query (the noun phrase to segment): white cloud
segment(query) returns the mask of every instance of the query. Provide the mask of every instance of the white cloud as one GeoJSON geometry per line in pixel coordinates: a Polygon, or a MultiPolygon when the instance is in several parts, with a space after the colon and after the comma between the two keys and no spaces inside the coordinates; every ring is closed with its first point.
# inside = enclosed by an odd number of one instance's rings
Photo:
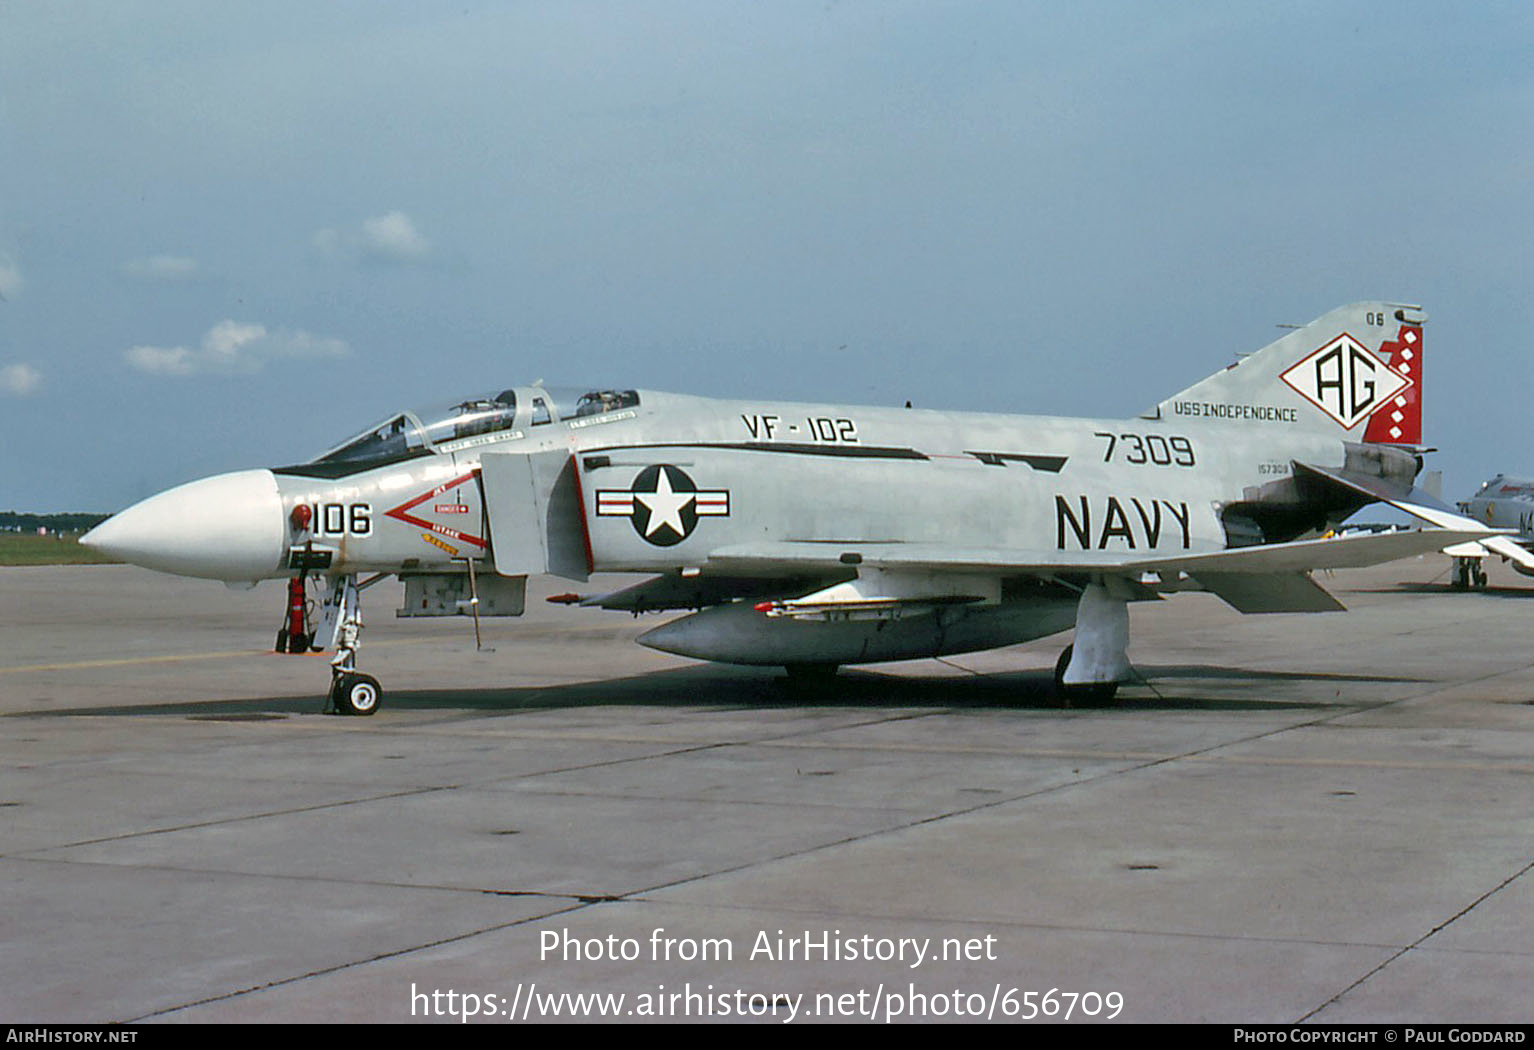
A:
{"type": "Polygon", "coordinates": [[[35,368],[23,362],[0,367],[0,392],[18,396],[26,396],[35,392],[41,384],[42,374],[35,368]]]}
{"type": "Polygon", "coordinates": [[[200,267],[197,261],[190,257],[160,254],[133,259],[123,264],[122,269],[127,276],[137,279],[160,281],[175,281],[188,280],[198,275],[200,267]]]}
{"type": "Polygon", "coordinates": [[[125,353],[125,357],[134,368],[148,373],[185,375],[196,371],[193,352],[184,347],[162,348],[147,346],[134,346],[125,353]]]}
{"type": "Polygon", "coordinates": [[[22,288],[24,283],[19,266],[7,256],[0,255],[0,298],[9,299],[15,298],[22,288]]]}
{"type": "Polygon", "coordinates": [[[415,263],[425,261],[431,251],[431,244],[405,212],[397,210],[366,219],[355,229],[324,228],[316,232],[310,241],[313,247],[324,255],[338,259],[360,258],[393,263],[415,263]]]}
{"type": "Polygon", "coordinates": [[[427,255],[430,248],[429,243],[420,233],[406,214],[400,211],[393,211],[381,216],[367,219],[362,223],[362,241],[364,252],[373,256],[398,261],[419,261],[427,255]]]}
{"type": "Polygon", "coordinates": [[[304,331],[270,331],[262,324],[223,320],[206,332],[197,348],[176,347],[133,346],[123,355],[132,367],[146,373],[167,375],[216,374],[250,374],[261,370],[269,361],[284,360],[338,358],[350,354],[350,348],[344,340],[317,336],[304,331]]]}

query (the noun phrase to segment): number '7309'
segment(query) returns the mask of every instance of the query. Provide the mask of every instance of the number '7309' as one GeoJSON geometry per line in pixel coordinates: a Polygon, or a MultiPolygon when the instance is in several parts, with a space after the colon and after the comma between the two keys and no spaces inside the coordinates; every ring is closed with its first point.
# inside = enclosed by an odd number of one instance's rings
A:
{"type": "Polygon", "coordinates": [[[1196,457],[1192,440],[1186,437],[1151,434],[1095,432],[1094,436],[1107,440],[1103,462],[1119,461],[1138,465],[1145,464],[1159,466],[1192,467],[1196,464],[1196,457]]]}

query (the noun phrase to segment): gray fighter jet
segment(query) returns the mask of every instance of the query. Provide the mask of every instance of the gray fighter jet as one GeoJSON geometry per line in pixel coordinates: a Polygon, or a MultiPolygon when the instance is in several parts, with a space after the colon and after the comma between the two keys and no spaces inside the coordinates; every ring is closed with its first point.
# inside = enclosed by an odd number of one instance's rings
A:
{"type": "Polygon", "coordinates": [[[1493,528],[1516,530],[1516,535],[1500,536],[1453,546],[1444,552],[1454,557],[1453,584],[1457,589],[1484,589],[1489,581],[1484,566],[1484,558],[1495,556],[1507,561],[1522,575],[1534,577],[1534,480],[1499,475],[1482,485],[1475,495],[1459,504],[1460,511],[1477,521],[1493,528]]]}
{"type": "Polygon", "coordinates": [[[343,713],[370,714],[382,698],[378,681],[356,670],[361,590],[390,573],[405,581],[404,615],[520,615],[528,574],[550,573],[582,582],[598,572],[649,572],[649,581],[610,593],[562,596],[570,603],[631,612],[694,610],[643,635],[642,644],[698,659],[787,667],[792,674],[825,675],[842,665],[927,657],[1005,646],[1075,628],[1055,675],[1065,694],[1105,700],[1128,674],[1128,604],[1187,589],[1212,592],[1243,613],[1339,611],[1342,607],[1308,571],[1373,564],[1489,536],[1495,531],[1457,514],[1413,485],[1420,466],[1423,313],[1415,306],[1370,301],[1336,309],[1129,420],[1034,417],[877,407],[716,400],[631,389],[552,390],[537,384],[387,417],[307,463],[214,476],[154,496],[121,512],[83,538],[88,546],[151,569],[234,582],[289,577],[293,619],[279,643],[335,647],[331,701],[343,713]],[[1330,536],[1342,520],[1370,502],[1385,501],[1426,521],[1431,528],[1375,535],[1330,536]],[[305,581],[325,591],[322,623],[303,619],[305,581]]]}

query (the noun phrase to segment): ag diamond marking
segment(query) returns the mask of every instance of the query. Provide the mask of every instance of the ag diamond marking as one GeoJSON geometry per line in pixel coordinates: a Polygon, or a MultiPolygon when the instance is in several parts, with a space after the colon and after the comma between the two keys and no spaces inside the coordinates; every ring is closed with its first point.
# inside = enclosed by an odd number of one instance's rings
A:
{"type": "Polygon", "coordinates": [[[1411,385],[1413,381],[1387,365],[1351,336],[1344,333],[1297,363],[1281,374],[1282,380],[1346,429],[1351,429],[1411,385]]]}

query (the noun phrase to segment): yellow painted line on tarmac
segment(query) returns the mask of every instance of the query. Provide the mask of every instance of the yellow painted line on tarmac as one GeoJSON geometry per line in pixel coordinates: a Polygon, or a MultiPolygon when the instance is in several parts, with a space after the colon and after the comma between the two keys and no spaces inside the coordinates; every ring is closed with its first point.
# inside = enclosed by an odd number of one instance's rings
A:
{"type": "Polygon", "coordinates": [[[26,665],[0,668],[0,674],[26,673],[126,666],[162,663],[177,663],[254,655],[261,651],[251,650],[221,652],[149,657],[89,660],[63,663],[26,665]]]}
{"type": "MultiPolygon", "coordinates": [[[[71,662],[0,667],[0,675],[162,664],[173,664],[251,656],[289,656],[295,654],[277,653],[269,649],[259,650],[237,650],[202,653],[75,661],[71,662]]],[[[368,642],[368,650],[438,641],[438,639],[421,638],[368,642]]],[[[332,653],[330,650],[300,655],[328,661],[332,653]]]]}

